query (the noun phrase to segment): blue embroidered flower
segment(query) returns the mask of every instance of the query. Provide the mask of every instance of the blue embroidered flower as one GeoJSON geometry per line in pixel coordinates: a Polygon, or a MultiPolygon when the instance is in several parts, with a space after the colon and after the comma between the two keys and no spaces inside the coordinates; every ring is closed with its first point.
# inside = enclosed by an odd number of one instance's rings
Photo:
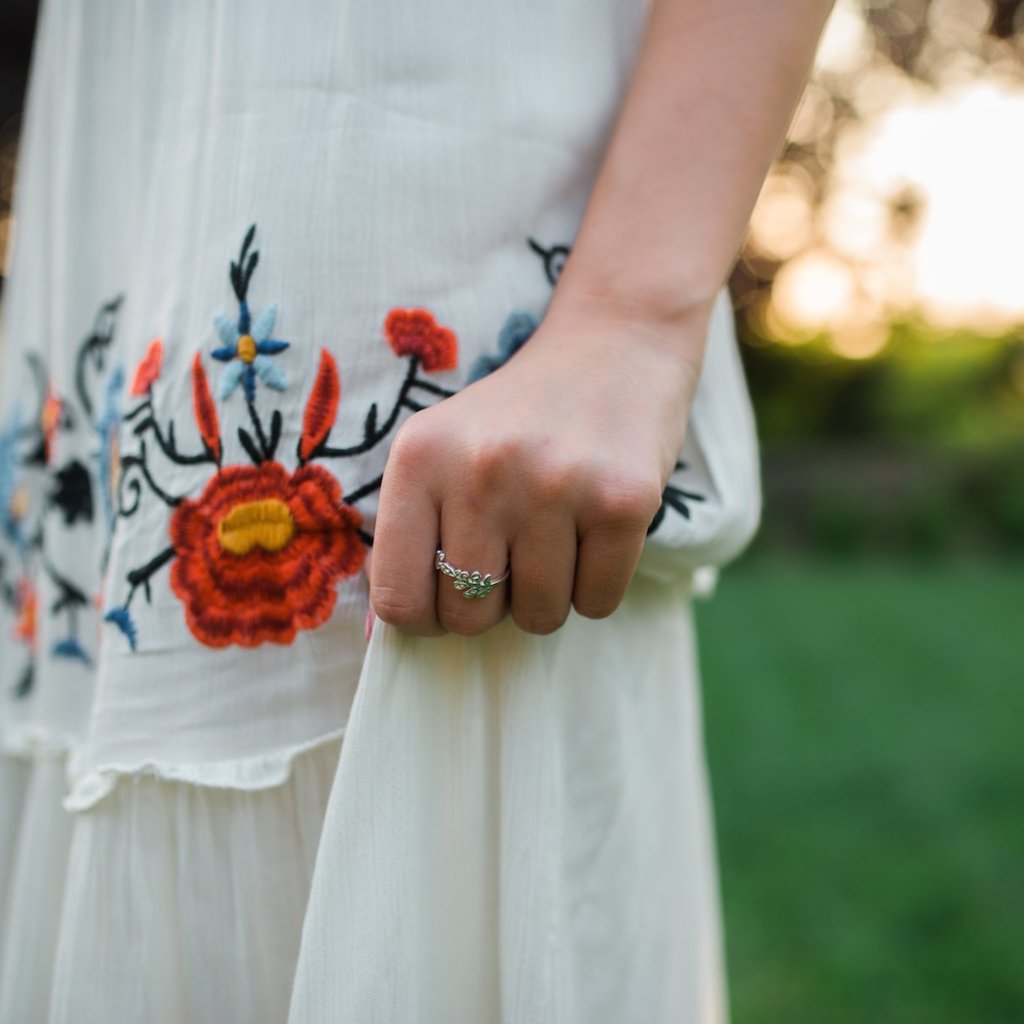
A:
{"type": "Polygon", "coordinates": [[[484,354],[478,357],[471,368],[467,381],[470,384],[485,377],[505,363],[529,340],[539,325],[539,319],[529,312],[517,311],[510,314],[499,333],[498,342],[498,352],[492,355],[484,354]]]}
{"type": "Polygon", "coordinates": [[[27,541],[23,520],[24,510],[20,507],[23,503],[23,494],[19,494],[17,483],[17,473],[19,462],[17,446],[20,432],[20,410],[16,408],[0,433],[0,532],[19,549],[24,547],[27,541]]]}
{"type": "Polygon", "coordinates": [[[126,606],[120,606],[108,610],[103,617],[104,621],[115,624],[126,637],[132,651],[136,651],[138,637],[137,628],[126,606]]]}
{"type": "Polygon", "coordinates": [[[54,643],[51,649],[52,656],[56,658],[66,658],[81,661],[86,667],[91,667],[92,661],[76,637],[70,635],[54,643]]]}
{"type": "Polygon", "coordinates": [[[264,384],[279,391],[286,388],[286,377],[270,358],[290,346],[288,342],[270,338],[276,320],[277,304],[270,305],[252,323],[247,302],[243,300],[240,304],[238,323],[223,314],[216,317],[214,323],[223,344],[212,352],[213,357],[228,364],[218,380],[218,398],[226,400],[241,382],[247,398],[250,402],[254,400],[257,374],[264,384]]]}

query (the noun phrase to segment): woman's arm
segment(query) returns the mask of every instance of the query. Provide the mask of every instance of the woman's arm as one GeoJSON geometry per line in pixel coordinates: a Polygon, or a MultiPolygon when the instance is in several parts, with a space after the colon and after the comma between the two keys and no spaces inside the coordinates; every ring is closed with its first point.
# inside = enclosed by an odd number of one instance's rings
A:
{"type": "Polygon", "coordinates": [[[622,317],[669,327],[710,306],[730,271],[756,199],[806,79],[831,0],[655,0],[638,62],[574,246],[555,293],[558,305],[597,304],[622,317]]]}
{"type": "Polygon", "coordinates": [[[380,618],[413,633],[479,633],[496,624],[510,609],[519,627],[539,634],[557,629],[573,606],[583,615],[604,617],[618,605],[637,566],[645,536],[682,445],[686,415],[699,374],[711,306],[731,267],[757,195],[805,80],[831,0],[655,0],[638,62],[578,235],[541,327],[508,364],[441,404],[412,416],[396,437],[382,484],[371,578],[371,602],[380,618]],[[433,566],[433,551],[440,544],[453,565],[497,574],[510,564],[511,580],[483,600],[466,601],[433,566]]]}

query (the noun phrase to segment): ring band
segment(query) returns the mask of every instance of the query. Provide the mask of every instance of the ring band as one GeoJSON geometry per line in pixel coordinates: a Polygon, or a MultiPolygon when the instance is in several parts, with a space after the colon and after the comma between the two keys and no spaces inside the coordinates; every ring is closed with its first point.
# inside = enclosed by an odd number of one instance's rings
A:
{"type": "Polygon", "coordinates": [[[508,569],[495,579],[491,574],[484,575],[477,571],[469,571],[456,568],[447,562],[445,552],[439,548],[435,554],[435,569],[443,574],[452,578],[454,589],[462,592],[462,596],[468,599],[485,597],[499,584],[505,581],[509,575],[508,569]]]}

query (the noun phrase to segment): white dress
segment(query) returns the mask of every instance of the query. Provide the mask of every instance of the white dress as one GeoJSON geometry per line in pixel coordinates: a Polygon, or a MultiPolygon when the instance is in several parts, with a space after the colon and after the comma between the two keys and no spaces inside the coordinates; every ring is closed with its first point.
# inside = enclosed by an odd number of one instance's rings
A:
{"type": "Polygon", "coordinates": [[[572,619],[553,637],[527,637],[508,622],[480,639],[413,640],[378,624],[367,647],[364,560],[388,446],[402,420],[511,359],[542,317],[577,228],[634,61],[647,12],[644,0],[570,0],[396,5],[317,0],[258,6],[234,0],[43,0],[15,202],[16,236],[4,311],[0,444],[0,856],[0,1022],[499,1022],[519,1024],[718,1022],[725,1019],[717,893],[689,603],[694,570],[727,562],[749,539],[759,514],[756,440],[725,295],[717,305],[688,436],[629,597],[610,620],[572,619]]]}

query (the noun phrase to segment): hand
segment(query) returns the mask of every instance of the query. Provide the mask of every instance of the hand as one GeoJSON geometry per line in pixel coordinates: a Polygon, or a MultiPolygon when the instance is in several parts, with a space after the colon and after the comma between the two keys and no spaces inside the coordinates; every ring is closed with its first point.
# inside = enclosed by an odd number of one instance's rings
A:
{"type": "Polygon", "coordinates": [[[689,328],[657,329],[605,315],[560,314],[551,310],[532,338],[506,365],[438,405],[413,415],[398,432],[385,470],[376,525],[370,599],[377,616],[409,633],[476,635],[497,624],[510,611],[519,628],[543,635],[559,628],[573,606],[583,616],[598,618],[611,614],[622,599],[638,563],[647,530],[660,505],[662,492],[681,448],[704,341],[706,316],[689,328]],[[482,599],[467,599],[434,566],[434,551],[440,547],[452,565],[497,576],[509,568],[510,578],[482,599]]]}

